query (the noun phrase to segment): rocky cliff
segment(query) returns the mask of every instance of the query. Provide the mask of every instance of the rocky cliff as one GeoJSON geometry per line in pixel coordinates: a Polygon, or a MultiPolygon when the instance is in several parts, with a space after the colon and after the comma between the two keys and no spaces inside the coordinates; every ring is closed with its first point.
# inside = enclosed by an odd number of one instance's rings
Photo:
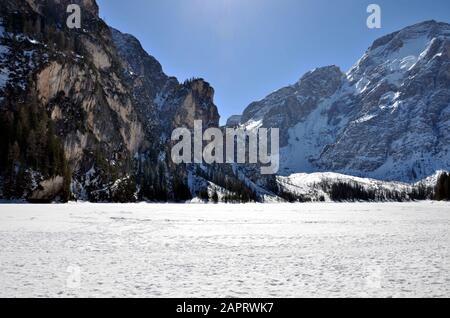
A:
{"type": "MultiPolygon", "coordinates": [[[[1,0],[0,25],[1,56],[0,107],[2,136],[1,145],[1,195],[7,198],[28,198],[48,200],[63,196],[68,200],[68,192],[75,198],[96,201],[128,201],[138,198],[140,189],[137,179],[151,188],[159,188],[161,199],[169,199],[173,184],[171,167],[166,155],[172,128],[181,126],[192,127],[194,119],[202,119],[206,125],[218,125],[219,115],[213,100],[214,91],[204,80],[196,79],[182,84],[163,73],[161,65],[144,51],[137,39],[109,28],[98,16],[98,7],[94,0],[29,0],[25,1],[1,0]],[[82,12],[82,29],[70,29],[66,27],[67,6],[72,3],[80,4],[82,12]],[[151,167],[152,180],[145,180],[149,176],[144,174],[145,167],[151,167]],[[117,189],[125,190],[126,194],[114,194],[117,189]]],[[[181,173],[182,178],[186,178],[187,172],[181,173]]]]}

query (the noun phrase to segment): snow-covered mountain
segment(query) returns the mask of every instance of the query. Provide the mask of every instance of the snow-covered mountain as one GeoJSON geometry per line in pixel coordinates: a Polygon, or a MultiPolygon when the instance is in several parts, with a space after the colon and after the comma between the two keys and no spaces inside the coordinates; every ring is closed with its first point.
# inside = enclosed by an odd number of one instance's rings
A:
{"type": "Polygon", "coordinates": [[[240,119],[240,125],[248,129],[263,127],[281,128],[281,174],[287,176],[294,173],[337,172],[349,175],[392,181],[414,182],[432,175],[439,170],[449,170],[450,163],[450,24],[427,21],[388,35],[375,41],[360,60],[345,74],[337,66],[319,68],[307,73],[296,83],[273,93],[262,100],[249,105],[240,119]]]}
{"type": "Polygon", "coordinates": [[[214,90],[204,79],[193,79],[183,83],[165,74],[159,62],[145,51],[137,39],[110,27],[99,18],[96,0],[0,0],[0,200],[60,201],[77,200],[127,202],[139,200],[160,201],[222,201],[231,202],[301,200],[322,200],[354,192],[357,198],[393,199],[426,198],[404,183],[385,183],[357,177],[409,182],[433,175],[435,171],[449,169],[450,81],[450,25],[431,21],[410,27],[376,41],[359,62],[346,75],[335,65],[307,72],[298,83],[280,90],[249,106],[242,115],[234,116],[227,122],[230,127],[243,126],[250,130],[262,126],[281,128],[281,175],[262,177],[253,165],[175,165],[170,158],[172,129],[180,127],[192,128],[195,120],[202,120],[205,127],[218,127],[220,117],[214,102],[214,90]],[[65,27],[67,4],[76,3],[83,7],[83,28],[71,30],[65,27]]]}

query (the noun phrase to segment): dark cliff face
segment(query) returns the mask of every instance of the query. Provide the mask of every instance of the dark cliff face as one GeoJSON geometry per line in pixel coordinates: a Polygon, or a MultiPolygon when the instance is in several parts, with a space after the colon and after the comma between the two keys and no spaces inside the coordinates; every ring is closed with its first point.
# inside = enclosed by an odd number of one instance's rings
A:
{"type": "Polygon", "coordinates": [[[195,120],[202,120],[204,128],[213,127],[219,127],[220,116],[214,102],[214,90],[204,79],[192,79],[180,84],[176,78],[167,76],[163,71],[159,62],[145,51],[137,39],[130,35],[111,29],[115,46],[117,50],[124,73],[125,80],[130,89],[135,109],[145,132],[145,145],[139,156],[137,169],[143,177],[141,183],[144,198],[150,198],[155,197],[159,200],[184,200],[189,198],[191,194],[197,195],[199,191],[204,191],[208,184],[203,177],[197,176],[195,167],[183,165],[174,165],[170,159],[172,142],[171,137],[173,129],[184,127],[193,130],[195,120]],[[163,187],[160,180],[154,184],[155,174],[162,175],[163,187]],[[197,180],[202,185],[200,189],[192,184],[192,180],[197,180]],[[161,188],[167,188],[168,196],[161,195],[161,188]],[[188,187],[188,181],[189,175],[191,183],[188,187]]]}
{"type": "Polygon", "coordinates": [[[220,119],[217,108],[214,104],[214,90],[208,83],[201,79],[190,80],[180,84],[176,78],[167,76],[163,71],[159,62],[145,51],[137,39],[130,35],[112,29],[113,39],[125,71],[125,78],[131,88],[136,104],[136,108],[139,113],[149,133],[156,136],[170,136],[173,128],[184,127],[192,128],[195,120],[202,120],[206,126],[218,127],[220,119]]]}
{"type": "MultiPolygon", "coordinates": [[[[135,199],[138,187],[132,186],[142,171],[141,162],[146,162],[147,167],[162,164],[160,173],[167,174],[168,159],[161,160],[161,155],[168,151],[166,142],[174,126],[183,125],[190,126],[193,119],[202,119],[212,124],[218,124],[219,117],[213,101],[212,89],[205,81],[197,80],[188,84],[179,84],[177,80],[164,75],[160,64],[145,52],[135,38],[110,29],[98,16],[98,6],[94,0],[30,0],[24,1],[0,0],[0,35],[1,53],[0,111],[2,127],[2,150],[0,175],[1,195],[8,198],[32,198],[36,200],[49,200],[63,195],[67,200],[70,187],[75,198],[94,200],[114,200],[115,190],[124,188],[120,183],[125,183],[127,192],[124,199],[121,194],[117,200],[125,201],[135,199]],[[82,11],[82,24],[80,29],[70,29],[66,27],[67,4],[78,3],[82,11]],[[4,191],[5,185],[13,190],[4,191]],[[16,182],[20,173],[20,183],[16,182]]],[[[161,187],[170,188],[170,180],[165,180],[161,187]]]]}
{"type": "MultiPolygon", "coordinates": [[[[23,121],[22,125],[29,126],[23,138],[10,133],[7,139],[5,153],[11,151],[11,145],[17,143],[20,150],[20,162],[15,169],[24,170],[24,174],[33,179],[32,185],[61,175],[63,171],[50,171],[40,164],[30,165],[28,161],[30,154],[26,151],[36,143],[34,135],[42,138],[49,134],[54,134],[63,150],[67,164],[66,179],[71,175],[74,187],[81,189],[86,182],[86,173],[96,167],[96,187],[102,188],[113,182],[117,178],[124,178],[132,173],[131,169],[133,154],[141,149],[145,138],[141,124],[134,110],[133,101],[123,77],[121,65],[114,47],[109,29],[97,16],[98,9],[94,1],[75,1],[82,7],[82,29],[68,29],[66,25],[68,1],[30,1],[25,3],[18,1],[2,1],[2,23],[5,31],[2,37],[2,43],[8,52],[1,58],[4,65],[3,73],[9,77],[3,88],[4,97],[2,111],[5,121],[13,121],[12,126],[23,121]],[[48,125],[40,128],[23,117],[29,117],[26,113],[39,112],[48,125]]],[[[42,152],[47,152],[51,144],[45,143],[38,148],[42,152]]],[[[23,191],[33,197],[33,186],[23,191]]],[[[49,168],[54,165],[51,158],[47,158],[49,168]]]]}

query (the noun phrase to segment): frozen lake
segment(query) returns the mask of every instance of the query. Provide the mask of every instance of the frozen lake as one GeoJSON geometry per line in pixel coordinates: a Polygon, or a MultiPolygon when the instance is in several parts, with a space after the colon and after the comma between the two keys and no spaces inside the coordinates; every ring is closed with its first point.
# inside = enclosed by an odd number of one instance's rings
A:
{"type": "Polygon", "coordinates": [[[339,297],[364,297],[369,296],[392,297],[450,297],[450,203],[424,203],[263,205],[151,205],[147,204],[125,205],[81,204],[35,206],[27,205],[0,205],[0,297],[123,297],[339,297]]]}

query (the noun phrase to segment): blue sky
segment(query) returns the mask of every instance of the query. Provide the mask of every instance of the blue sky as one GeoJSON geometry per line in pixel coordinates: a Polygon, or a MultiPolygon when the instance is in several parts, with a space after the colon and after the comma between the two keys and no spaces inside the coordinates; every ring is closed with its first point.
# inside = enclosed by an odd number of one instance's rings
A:
{"type": "Polygon", "coordinates": [[[250,102],[261,99],[274,90],[296,82],[304,73],[316,67],[336,64],[345,72],[357,61],[376,38],[415,23],[432,19],[450,23],[450,0],[374,0],[370,1],[358,0],[162,0],[97,0],[102,18],[113,27],[137,37],[147,51],[161,62],[164,70],[168,75],[175,76],[181,81],[191,77],[201,77],[211,83],[216,93],[215,99],[224,123],[230,115],[241,113],[250,102]],[[382,30],[371,30],[366,27],[366,7],[373,2],[382,7],[382,30]]]}

